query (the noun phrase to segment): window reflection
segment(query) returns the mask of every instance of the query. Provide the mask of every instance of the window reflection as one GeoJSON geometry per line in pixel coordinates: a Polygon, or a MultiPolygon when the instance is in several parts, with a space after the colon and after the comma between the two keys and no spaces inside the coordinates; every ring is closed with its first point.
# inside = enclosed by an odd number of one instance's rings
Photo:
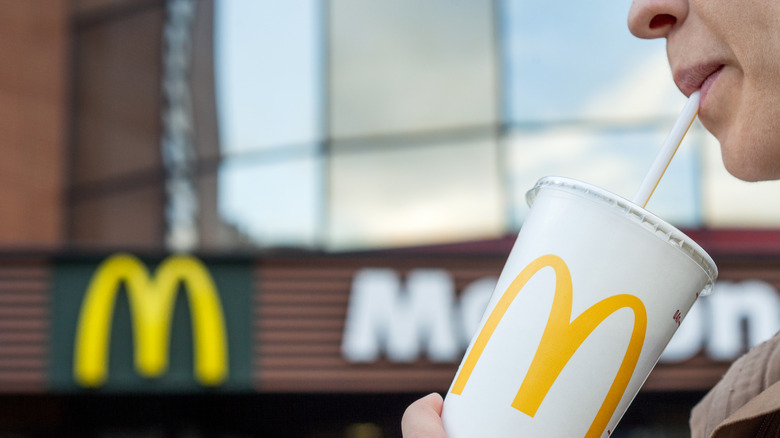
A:
{"type": "Polygon", "coordinates": [[[247,157],[225,160],[220,170],[221,179],[219,189],[220,207],[223,219],[240,233],[243,243],[265,247],[314,247],[318,245],[322,211],[320,190],[322,177],[319,158],[315,156],[304,154],[298,157],[279,160],[270,160],[247,157]],[[285,184],[280,186],[280,180],[285,184]]]}
{"type": "MultiPolygon", "coordinates": [[[[625,22],[629,4],[611,2],[559,3],[522,0],[451,2],[443,0],[405,0],[383,1],[342,0],[318,1],[233,0],[216,2],[216,66],[222,162],[219,168],[219,215],[238,231],[239,239],[256,246],[289,246],[338,250],[472,240],[515,233],[526,214],[525,192],[541,177],[552,174],[580,178],[631,199],[685,101],[673,83],[665,57],[664,41],[638,40],[629,34],[625,22]]],[[[780,212],[763,209],[760,199],[776,196],[778,185],[766,184],[763,191],[745,188],[724,172],[713,137],[696,124],[682,145],[647,208],[678,226],[766,226],[777,222],[780,212]]]]}
{"type": "Polygon", "coordinates": [[[335,249],[373,246],[394,247],[468,240],[501,236],[505,229],[505,211],[497,168],[496,143],[492,136],[471,138],[424,140],[406,140],[380,145],[360,142],[364,151],[356,151],[348,145],[336,144],[331,160],[331,210],[329,235],[331,248],[335,249]]]}
{"type": "Polygon", "coordinates": [[[329,131],[335,139],[377,135],[401,135],[409,133],[480,126],[494,126],[497,121],[497,69],[492,2],[488,0],[475,0],[456,2],[445,0],[400,0],[388,1],[334,0],[329,2],[329,38],[330,118],[329,131]]]}
{"type": "Polygon", "coordinates": [[[216,3],[216,70],[220,140],[224,158],[219,170],[219,210],[223,220],[234,230],[233,245],[246,244],[263,247],[316,247],[321,238],[323,176],[320,150],[322,146],[323,42],[321,31],[322,15],[320,2],[313,0],[276,1],[272,0],[231,0],[216,3]]]}
{"type": "Polygon", "coordinates": [[[222,150],[228,153],[244,152],[260,148],[274,148],[315,142],[321,138],[322,58],[321,12],[319,2],[314,0],[228,0],[215,3],[216,81],[222,150]]]}
{"type": "MultiPolygon", "coordinates": [[[[523,195],[538,178],[551,174],[577,178],[601,186],[631,200],[685,100],[674,85],[666,62],[664,41],[642,41],[629,35],[625,22],[628,6],[605,2],[563,4],[551,4],[526,0],[507,0],[502,2],[503,51],[506,117],[510,130],[506,138],[508,177],[514,227],[519,228],[527,211],[523,195]]],[[[680,150],[648,206],[651,211],[680,226],[697,226],[701,223],[698,187],[699,164],[695,140],[690,136],[680,150]]]]}
{"type": "Polygon", "coordinates": [[[498,236],[503,232],[504,208],[501,194],[497,148],[498,117],[495,45],[492,2],[488,0],[462,2],[403,0],[376,2],[360,0],[336,0],[330,2],[329,39],[330,43],[329,74],[330,153],[328,242],[331,249],[415,245],[498,236]]]}

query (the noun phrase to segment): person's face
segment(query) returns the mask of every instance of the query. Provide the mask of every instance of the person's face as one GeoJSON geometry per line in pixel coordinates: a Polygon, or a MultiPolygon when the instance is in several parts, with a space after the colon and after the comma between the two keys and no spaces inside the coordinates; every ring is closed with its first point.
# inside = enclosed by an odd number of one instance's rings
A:
{"type": "Polygon", "coordinates": [[[723,160],[728,171],[738,178],[751,181],[780,178],[780,2],[773,0],[634,0],[627,20],[632,33],[641,38],[666,38],[668,58],[676,85],[687,95],[701,88],[699,117],[703,125],[720,141],[723,160]]]}

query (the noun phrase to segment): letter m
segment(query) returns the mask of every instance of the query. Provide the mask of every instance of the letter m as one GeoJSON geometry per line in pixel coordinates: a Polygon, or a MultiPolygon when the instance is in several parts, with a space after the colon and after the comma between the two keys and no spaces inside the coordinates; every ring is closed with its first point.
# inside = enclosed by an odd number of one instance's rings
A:
{"type": "Polygon", "coordinates": [[[399,362],[412,361],[418,358],[422,346],[427,347],[427,356],[434,361],[453,361],[461,351],[453,321],[454,285],[450,276],[444,270],[422,269],[411,271],[408,276],[406,287],[402,288],[398,274],[391,269],[362,269],[354,277],[342,342],[342,353],[346,359],[356,362],[366,362],[378,359],[383,349],[390,360],[399,362]]]}
{"type": "Polygon", "coordinates": [[[453,383],[451,393],[461,395],[488,342],[513,301],[529,280],[543,268],[552,268],[556,275],[556,281],[552,308],[538,348],[533,358],[528,371],[511,405],[515,409],[533,417],[563,369],[585,340],[605,319],[620,309],[627,308],[633,312],[634,322],[626,352],[611,386],[588,431],[584,438],[598,438],[606,428],[628,385],[637,364],[646,335],[647,315],[645,307],[641,300],[633,295],[621,294],[605,298],[583,312],[572,321],[571,317],[573,296],[571,275],[567,266],[559,256],[546,255],[538,258],[522,270],[500,298],[474,343],[453,383]]]}
{"type": "Polygon", "coordinates": [[[182,255],[172,256],[161,262],[154,276],[150,275],[145,265],[133,255],[117,254],[106,259],[97,269],[89,284],[82,303],[76,335],[74,355],[74,378],[83,386],[94,387],[102,385],[107,380],[110,335],[115,303],[120,286],[124,281],[130,307],[135,355],[135,367],[138,373],[145,377],[159,377],[168,370],[171,323],[177,291],[181,282],[187,293],[192,322],[195,378],[203,385],[219,385],[227,376],[228,364],[226,331],[221,303],[212,278],[203,264],[197,258],[182,255]]]}

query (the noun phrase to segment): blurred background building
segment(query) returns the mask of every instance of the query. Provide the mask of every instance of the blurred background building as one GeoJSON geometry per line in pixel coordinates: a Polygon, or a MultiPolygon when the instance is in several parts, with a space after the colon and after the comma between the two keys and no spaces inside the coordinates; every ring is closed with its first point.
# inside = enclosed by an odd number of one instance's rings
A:
{"type": "MultiPolygon", "coordinates": [[[[539,177],[553,174],[583,179],[631,199],[684,102],[666,65],[664,42],[635,40],[626,29],[627,2],[556,3],[521,0],[390,0],[0,0],[0,319],[0,436],[157,437],[398,437],[400,417],[407,404],[428,391],[445,392],[528,209],[524,195],[539,177]],[[146,290],[163,291],[163,271],[179,278],[168,313],[170,329],[153,331],[151,338],[170,339],[170,346],[145,365],[137,331],[144,323],[146,290]],[[218,297],[216,312],[197,310],[196,289],[205,272],[214,282],[202,296],[218,297]],[[223,337],[208,338],[198,330],[219,319],[223,337]],[[93,286],[101,272],[109,277],[109,287],[93,286]],[[93,298],[103,303],[91,314],[86,303],[93,298]]],[[[685,230],[713,255],[722,273],[714,295],[697,303],[613,437],[687,437],[687,412],[740,354],[780,329],[780,208],[778,183],[742,184],[724,171],[717,142],[697,123],[688,135],[647,208],[685,230]]]]}

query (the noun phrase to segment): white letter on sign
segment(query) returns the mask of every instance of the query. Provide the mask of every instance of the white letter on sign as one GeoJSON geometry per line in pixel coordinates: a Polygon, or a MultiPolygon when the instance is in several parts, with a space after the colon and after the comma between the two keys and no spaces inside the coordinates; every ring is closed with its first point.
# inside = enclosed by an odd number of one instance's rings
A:
{"type": "Polygon", "coordinates": [[[720,360],[731,360],[756,345],[772,337],[780,327],[780,305],[777,291],[768,283],[758,280],[749,280],[737,283],[721,282],[716,284],[713,293],[707,300],[711,307],[711,331],[707,348],[707,352],[710,357],[720,360]],[[743,337],[743,324],[747,325],[747,335],[748,345],[744,346],[743,337]]]}
{"type": "Polygon", "coordinates": [[[402,286],[398,275],[391,269],[363,269],[356,274],[353,282],[342,343],[342,353],[347,360],[358,362],[368,362],[378,359],[383,347],[388,358],[393,361],[405,362],[417,360],[424,346],[431,361],[443,362],[455,360],[460,352],[453,320],[454,296],[454,282],[445,270],[420,269],[409,272],[405,291],[402,286]]]}

